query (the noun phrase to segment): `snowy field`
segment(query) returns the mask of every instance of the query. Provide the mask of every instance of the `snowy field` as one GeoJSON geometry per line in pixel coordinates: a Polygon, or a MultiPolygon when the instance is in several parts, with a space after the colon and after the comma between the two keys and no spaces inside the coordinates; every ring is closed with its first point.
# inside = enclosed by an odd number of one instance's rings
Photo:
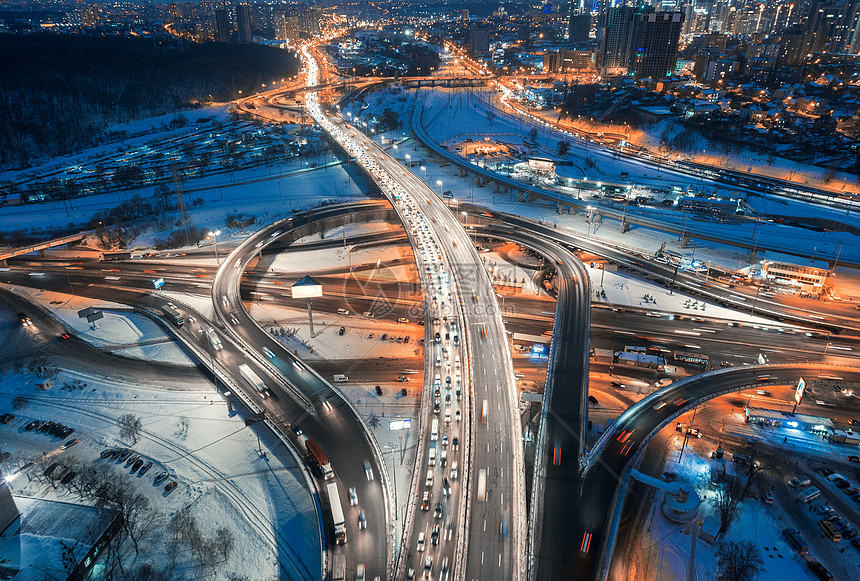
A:
{"type": "MultiPolygon", "coordinates": [[[[655,495],[642,535],[636,556],[629,565],[629,572],[636,578],[670,580],[715,580],[717,570],[716,547],[695,536],[701,524],[709,515],[719,519],[711,502],[715,494],[707,486],[710,462],[706,446],[691,447],[686,450],[680,463],[678,461],[682,439],[671,434],[670,439],[673,449],[664,470],[675,473],[679,480],[693,485],[702,497],[697,518],[698,526],[675,524],[664,517],[660,509],[664,492],[658,491],[655,495]],[[694,555],[694,568],[691,570],[691,555],[694,555]]],[[[816,578],[809,571],[806,564],[782,537],[781,530],[788,525],[784,522],[785,516],[773,505],[767,506],[758,498],[748,498],[741,503],[737,518],[720,540],[753,542],[759,548],[764,561],[763,570],[757,579],[774,579],[811,580],[816,578]]]]}
{"type": "MultiPolygon", "coordinates": [[[[818,232],[765,221],[733,224],[702,219],[673,210],[653,208],[630,208],[631,212],[645,211],[678,228],[684,227],[694,238],[692,248],[682,249],[674,240],[675,236],[634,225],[631,231],[622,235],[618,221],[608,220],[602,224],[615,224],[610,233],[600,224],[596,238],[605,237],[653,254],[663,241],[669,241],[667,248],[714,263],[737,268],[737,260],[726,260],[724,254],[747,255],[746,251],[739,252],[729,245],[711,243],[695,239],[695,233],[741,240],[760,249],[759,258],[766,249],[815,255],[821,259],[860,263],[860,246],[855,235],[842,232],[818,232]]],[[[423,121],[428,134],[438,142],[495,136],[504,140],[521,142],[529,130],[520,120],[501,114],[488,126],[485,104],[478,97],[469,99],[469,93],[434,89],[420,91],[416,103],[411,99],[405,104],[385,93],[366,99],[373,106],[364,113],[385,107],[396,109],[405,120],[413,107],[425,106],[425,115],[423,121]]],[[[442,180],[444,189],[453,191],[457,199],[477,203],[502,211],[557,223],[585,234],[587,230],[583,216],[558,216],[554,203],[518,201],[511,195],[496,193],[493,186],[477,187],[469,176],[461,176],[455,167],[442,168],[419,143],[401,144],[393,154],[406,164],[405,154],[411,155],[413,173],[433,185],[442,180]]],[[[702,187],[701,179],[659,169],[644,163],[616,158],[612,155],[574,143],[571,156],[585,158],[597,160],[595,165],[582,173],[591,181],[617,181],[622,172],[627,172],[629,181],[638,185],[702,187]]],[[[813,216],[841,221],[854,221],[844,211],[780,198],[749,197],[747,201],[754,211],[782,216],[813,216]]],[[[547,151],[556,150],[559,137],[542,130],[538,142],[547,144],[547,151]]],[[[404,131],[388,132],[385,137],[403,137],[404,131]]],[[[592,202],[598,209],[605,200],[592,202]]],[[[607,206],[619,210],[624,206],[607,206]]]]}
{"type": "MultiPolygon", "coordinates": [[[[61,369],[51,390],[42,391],[33,386],[37,378],[27,372],[3,374],[0,404],[4,412],[14,412],[17,418],[0,428],[4,438],[4,450],[12,455],[3,462],[3,473],[12,474],[29,460],[37,464],[12,482],[12,493],[78,503],[81,496],[75,485],[82,486],[88,477],[127,480],[145,499],[146,508],[139,517],[140,555],[136,555],[131,543],[124,540],[119,551],[124,568],[134,570],[148,563],[166,579],[225,579],[318,578],[320,568],[318,526],[314,505],[302,476],[283,449],[264,429],[259,434],[265,458],[257,452],[257,434],[244,424],[241,414],[230,413],[223,398],[213,390],[188,390],[175,385],[132,385],[61,369]],[[229,558],[219,559],[216,567],[198,564],[199,555],[180,532],[177,539],[166,532],[179,525],[188,532],[189,514],[203,538],[215,539],[217,530],[224,527],[234,539],[229,558]],[[74,430],[80,444],[60,451],[61,440],[42,433],[24,431],[24,425],[33,419],[59,419],[74,430]],[[130,472],[124,463],[98,458],[103,448],[127,446],[154,465],[145,476],[130,472]],[[82,476],[68,486],[50,486],[40,474],[48,461],[72,467],[82,476]],[[120,437],[117,419],[124,414],[132,414],[142,421],[138,440],[120,437]],[[165,469],[180,486],[168,494],[152,480],[165,469]],[[12,400],[24,406],[13,410],[12,400]]],[[[35,569],[22,579],[43,579],[35,569]]]]}

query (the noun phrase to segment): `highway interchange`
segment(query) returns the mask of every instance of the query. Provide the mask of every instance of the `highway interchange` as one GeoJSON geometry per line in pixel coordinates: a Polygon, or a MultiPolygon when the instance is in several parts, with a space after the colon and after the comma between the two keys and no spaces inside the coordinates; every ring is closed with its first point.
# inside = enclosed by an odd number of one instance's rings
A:
{"type": "MultiPolygon", "coordinates": [[[[681,290],[715,302],[749,310],[749,297],[729,288],[521,217],[468,210],[471,228],[464,228],[459,219],[426,184],[367,136],[326,113],[310,91],[306,103],[313,117],[370,175],[391,204],[380,201],[324,208],[264,226],[225,256],[219,268],[182,267],[173,261],[164,269],[139,261],[117,262],[111,270],[114,281],[105,280],[105,263],[83,263],[68,271],[69,263],[16,259],[0,278],[3,283],[73,293],[127,303],[158,317],[167,300],[152,291],[153,276],[168,278],[173,289],[195,294],[209,291],[216,314],[211,322],[188,305],[176,305],[190,323],[172,331],[253,413],[264,412],[268,425],[301,455],[306,437],[316,438],[331,460],[347,515],[347,544],[331,543],[325,494],[319,492],[322,545],[329,555],[346,555],[353,578],[356,562],[365,565],[368,577],[406,578],[411,569],[418,578],[428,562],[433,579],[555,579],[606,578],[630,468],[656,431],[700,402],[756,384],[764,371],[779,386],[837,371],[847,381],[860,382],[860,374],[828,361],[826,350],[831,341],[857,347],[853,337],[837,338],[829,332],[860,331],[856,318],[840,311],[818,315],[816,310],[783,305],[776,297],[757,297],[756,314],[810,327],[808,343],[822,345],[821,362],[720,369],[681,380],[654,393],[624,411],[592,450],[585,449],[589,380],[589,345],[615,333],[614,318],[603,309],[592,309],[589,275],[576,253],[586,252],[666,284],[672,279],[681,290]],[[397,548],[389,478],[379,448],[361,416],[328,380],[285,348],[254,321],[243,302],[255,294],[272,292],[271,277],[249,265],[308,233],[349,222],[382,218],[402,221],[422,281],[414,295],[395,304],[389,316],[400,318],[421,305],[426,323],[424,373],[418,453],[402,541],[397,548]],[[559,282],[530,510],[528,515],[518,394],[508,333],[517,321],[504,321],[497,297],[470,235],[513,240],[552,260],[559,282]],[[251,365],[270,388],[269,398],[248,389],[234,371],[242,363],[251,365]],[[429,450],[447,451],[447,465],[429,463],[429,450]],[[215,351],[205,331],[212,327],[225,346],[215,351]],[[368,513],[368,530],[358,532],[358,510],[368,513]],[[360,505],[346,503],[348,487],[356,487],[360,505]],[[439,548],[432,547],[431,533],[440,525],[439,548]],[[420,510],[424,490],[429,492],[429,510],[420,510]],[[440,426],[437,438],[430,434],[434,417],[440,426]],[[426,537],[424,551],[417,548],[420,533],[426,537]],[[450,474],[454,461],[460,468],[457,479],[450,474]],[[462,380],[462,401],[453,391],[462,380]],[[30,274],[34,267],[43,272],[36,281],[30,274]],[[445,477],[450,484],[450,494],[442,488],[445,477]],[[458,412],[462,421],[444,419],[458,412]]],[[[663,343],[679,325],[705,326],[707,322],[647,318],[643,312],[631,312],[642,342],[663,343]]],[[[749,347],[762,344],[761,329],[731,328],[700,341],[723,341],[726,353],[736,347],[738,357],[749,357],[749,347]]],[[[792,359],[799,353],[791,336],[774,334],[770,350],[792,359]]],[[[348,293],[360,294],[361,289],[344,286],[344,295],[320,299],[319,307],[334,311],[348,293]]],[[[307,85],[316,86],[314,59],[306,48],[307,85]]],[[[64,329],[43,315],[41,324],[57,335],[64,329]]],[[[403,241],[402,233],[383,236],[385,242],[403,241]]],[[[4,300],[24,310],[21,299],[4,296],[4,300]]],[[[322,479],[309,475],[307,480],[321,490],[322,479]]],[[[380,237],[364,236],[353,243],[370,243],[380,237]]],[[[279,558],[295,559],[285,547],[279,558]]],[[[535,320],[525,327],[549,324],[535,320]]]]}

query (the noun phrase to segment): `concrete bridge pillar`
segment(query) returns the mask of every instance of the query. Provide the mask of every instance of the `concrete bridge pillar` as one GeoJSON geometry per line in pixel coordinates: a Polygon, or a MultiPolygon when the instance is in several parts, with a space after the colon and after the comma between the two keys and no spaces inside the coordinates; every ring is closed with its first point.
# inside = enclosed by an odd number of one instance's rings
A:
{"type": "Polygon", "coordinates": [[[682,237],[681,242],[681,248],[685,248],[689,245],[690,241],[690,235],[685,233],[682,237]]]}
{"type": "Polygon", "coordinates": [[[623,219],[621,226],[621,230],[622,234],[628,232],[630,229],[630,223],[626,218],[624,221],[623,219]]]}

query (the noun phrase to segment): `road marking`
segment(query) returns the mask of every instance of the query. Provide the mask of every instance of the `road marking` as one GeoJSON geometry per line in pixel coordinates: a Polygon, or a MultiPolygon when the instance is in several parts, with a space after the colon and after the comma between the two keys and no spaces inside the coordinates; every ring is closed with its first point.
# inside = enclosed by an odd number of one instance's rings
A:
{"type": "Polygon", "coordinates": [[[484,562],[484,553],[482,550],[481,557],[481,563],[483,566],[484,562]]]}
{"type": "Polygon", "coordinates": [[[486,524],[486,519],[484,519],[483,524],[483,528],[484,532],[486,532],[486,528],[487,522],[486,524]]]}

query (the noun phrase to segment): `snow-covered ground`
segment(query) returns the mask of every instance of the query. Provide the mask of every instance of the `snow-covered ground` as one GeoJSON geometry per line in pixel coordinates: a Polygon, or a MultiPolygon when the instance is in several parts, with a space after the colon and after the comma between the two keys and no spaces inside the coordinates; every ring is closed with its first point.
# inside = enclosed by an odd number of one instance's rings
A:
{"type": "MultiPolygon", "coordinates": [[[[719,518],[711,502],[715,494],[707,485],[710,461],[701,446],[696,449],[688,448],[679,462],[682,437],[671,435],[670,439],[673,449],[664,470],[677,474],[678,480],[694,485],[701,497],[696,526],[675,524],[664,517],[660,509],[664,493],[659,491],[655,494],[636,554],[629,564],[629,573],[636,578],[686,580],[716,580],[717,566],[716,552],[719,545],[712,545],[695,536],[702,522],[709,516],[719,518]],[[694,567],[691,571],[691,554],[695,555],[694,567]]],[[[740,506],[737,518],[726,533],[717,541],[750,541],[759,548],[764,564],[759,579],[815,579],[804,562],[782,537],[781,530],[787,526],[784,514],[773,505],[766,505],[758,498],[747,498],[740,506]]]]}
{"type": "Polygon", "coordinates": [[[155,322],[146,316],[132,312],[130,307],[108,301],[98,300],[24,287],[16,287],[15,292],[33,302],[40,304],[60,320],[80,339],[98,348],[124,357],[188,365],[194,364],[184,349],[155,322]],[[102,311],[105,316],[94,324],[90,324],[77,316],[78,311],[90,307],[102,311]]]}
{"type": "MultiPolygon", "coordinates": [[[[860,263],[860,246],[852,234],[835,232],[818,232],[765,221],[734,224],[711,221],[669,210],[661,210],[661,220],[678,228],[686,226],[687,232],[697,231],[726,238],[726,243],[713,242],[693,237],[688,247],[683,247],[677,235],[634,224],[628,232],[622,234],[620,221],[604,217],[593,224],[587,224],[587,214],[558,214],[555,204],[538,200],[534,201],[518,200],[516,195],[496,192],[493,185],[477,186],[469,176],[461,176],[457,168],[449,165],[443,167],[417,142],[411,140],[399,145],[397,155],[405,162],[405,154],[410,154],[413,160],[420,159],[423,170],[415,163],[411,171],[422,179],[433,185],[441,179],[444,189],[453,191],[457,200],[474,204],[556,225],[571,232],[632,251],[652,256],[666,243],[665,248],[686,257],[729,269],[737,269],[751,264],[748,251],[730,245],[731,240],[742,240],[745,244],[758,245],[757,259],[761,259],[766,249],[796,253],[801,256],[812,255],[832,260],[839,256],[839,263],[860,263]]],[[[832,278],[837,295],[860,296],[856,273],[853,269],[844,268],[852,274],[832,278]]],[[[787,206],[780,205],[783,215],[791,215],[795,207],[802,215],[818,211],[820,216],[827,214],[828,210],[801,202],[792,202],[787,206]]],[[[649,212],[658,210],[649,207],[649,212]]]]}
{"type": "MultiPolygon", "coordinates": [[[[51,390],[43,391],[33,385],[38,378],[28,373],[5,373],[1,378],[0,408],[17,416],[11,423],[1,426],[5,451],[12,455],[2,463],[3,474],[12,474],[29,460],[38,462],[28,473],[12,480],[12,493],[77,503],[79,495],[66,486],[52,487],[34,476],[44,469],[43,453],[52,461],[74,466],[84,476],[90,467],[99,473],[129,479],[150,504],[140,519],[151,519],[158,524],[142,537],[139,557],[127,541],[120,546],[124,567],[132,570],[149,563],[167,579],[175,574],[190,578],[228,579],[232,576],[262,580],[276,577],[317,579],[320,571],[319,528],[314,505],[300,471],[268,431],[246,427],[241,414],[229,412],[223,397],[212,390],[196,390],[170,384],[168,377],[163,385],[130,385],[70,370],[61,370],[51,390]],[[199,565],[185,542],[173,543],[167,531],[178,514],[188,508],[204,538],[214,538],[216,529],[226,527],[236,541],[231,556],[212,571],[199,565]],[[42,433],[25,431],[22,426],[34,419],[57,420],[74,429],[80,443],[64,451],[59,448],[62,441],[42,433]],[[145,476],[130,474],[125,464],[98,458],[104,447],[128,446],[154,465],[145,476]],[[116,419],[129,412],[142,420],[138,442],[120,437],[116,419]],[[170,494],[152,480],[164,469],[180,483],[170,494]],[[25,407],[13,410],[12,400],[23,398],[25,407]],[[266,457],[259,455],[257,434],[266,457]]],[[[44,579],[34,569],[21,579],[44,579]]]]}

